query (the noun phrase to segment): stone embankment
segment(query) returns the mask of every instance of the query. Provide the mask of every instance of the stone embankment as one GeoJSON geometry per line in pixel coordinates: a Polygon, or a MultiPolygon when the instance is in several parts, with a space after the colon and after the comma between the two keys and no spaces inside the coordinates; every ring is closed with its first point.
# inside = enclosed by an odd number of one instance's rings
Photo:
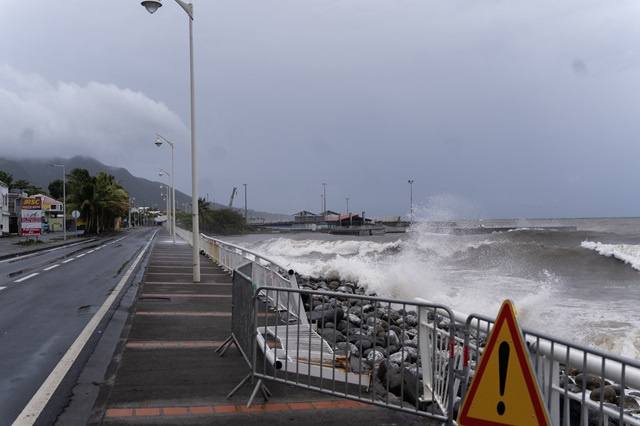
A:
{"type": "MultiPolygon", "coordinates": [[[[375,296],[356,284],[351,282],[303,277],[299,277],[298,282],[302,288],[321,291],[342,293],[343,296],[314,295],[304,300],[310,321],[316,324],[321,335],[338,350],[350,353],[352,370],[362,373],[371,373],[373,380],[373,390],[377,399],[400,405],[403,401],[422,410],[428,409],[428,404],[419,401],[422,394],[422,370],[418,348],[418,316],[415,311],[392,308],[389,304],[360,299],[356,296],[375,296]]],[[[585,391],[589,400],[599,403],[602,392],[604,404],[616,410],[622,407],[626,414],[640,417],[640,391],[625,389],[625,394],[622,398],[620,386],[573,368],[560,367],[560,384],[570,393],[578,395],[585,391]]],[[[448,330],[448,324],[441,316],[431,315],[428,320],[444,330],[448,330]]],[[[580,402],[570,399],[571,418],[580,418],[580,402]]],[[[476,335],[472,344],[482,347],[486,343],[487,335],[476,335]]],[[[599,418],[597,412],[590,409],[589,417],[599,418]]],[[[470,359],[469,364],[475,367],[477,360],[470,359]]],[[[456,406],[460,405],[460,390],[456,406]]]]}

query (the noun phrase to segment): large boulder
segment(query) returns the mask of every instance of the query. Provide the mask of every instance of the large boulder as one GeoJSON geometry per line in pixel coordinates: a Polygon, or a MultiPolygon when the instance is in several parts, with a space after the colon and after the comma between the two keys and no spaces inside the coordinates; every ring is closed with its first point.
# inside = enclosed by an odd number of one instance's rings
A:
{"type": "Polygon", "coordinates": [[[326,322],[330,322],[335,323],[341,321],[344,317],[344,313],[342,309],[326,309],[322,310],[312,311],[308,314],[308,318],[311,323],[316,323],[323,327],[326,322]]]}

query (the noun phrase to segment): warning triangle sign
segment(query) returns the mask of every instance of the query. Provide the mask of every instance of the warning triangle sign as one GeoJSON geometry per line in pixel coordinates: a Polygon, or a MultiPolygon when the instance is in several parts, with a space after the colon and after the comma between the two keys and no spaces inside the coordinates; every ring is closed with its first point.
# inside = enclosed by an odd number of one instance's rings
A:
{"type": "Polygon", "coordinates": [[[510,300],[506,300],[501,308],[470,386],[467,392],[458,417],[458,425],[550,425],[548,413],[542,401],[538,386],[529,361],[528,353],[525,347],[514,306],[510,300]]]}

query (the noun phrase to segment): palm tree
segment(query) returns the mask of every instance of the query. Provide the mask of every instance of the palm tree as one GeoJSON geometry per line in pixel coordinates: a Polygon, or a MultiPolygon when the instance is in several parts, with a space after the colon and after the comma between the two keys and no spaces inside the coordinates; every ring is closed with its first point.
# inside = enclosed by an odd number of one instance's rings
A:
{"type": "Polygon", "coordinates": [[[30,182],[28,180],[20,179],[13,183],[13,187],[18,189],[22,192],[23,192],[28,188],[32,186],[30,182]]]}
{"type": "Polygon", "coordinates": [[[85,221],[85,232],[90,233],[95,232],[96,228],[93,222],[95,211],[95,178],[91,176],[86,169],[75,168],[68,174],[67,193],[67,198],[68,208],[72,210],[78,210],[85,221]]]}
{"type": "Polygon", "coordinates": [[[114,176],[101,172],[96,176],[96,210],[98,226],[102,229],[111,227],[115,219],[125,216],[128,212],[129,206],[128,193],[123,189],[118,181],[116,181],[114,176]]]}
{"type": "Polygon", "coordinates": [[[114,225],[116,219],[127,215],[130,206],[128,193],[112,175],[100,172],[93,178],[86,169],[73,169],[69,174],[68,204],[70,208],[80,211],[85,221],[87,233],[97,233],[102,229],[111,229],[114,225]]]}

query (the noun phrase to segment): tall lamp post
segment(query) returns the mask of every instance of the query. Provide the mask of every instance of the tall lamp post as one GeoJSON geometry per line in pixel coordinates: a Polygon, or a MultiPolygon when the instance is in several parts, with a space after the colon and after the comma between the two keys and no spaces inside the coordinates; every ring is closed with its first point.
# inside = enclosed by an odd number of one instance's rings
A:
{"type": "MultiPolygon", "coordinates": [[[[350,220],[349,207],[349,197],[345,197],[346,203],[346,214],[349,218],[350,220]]],[[[351,225],[351,219],[350,221],[350,227],[351,225]]]]}
{"type": "MultiPolygon", "coordinates": [[[[196,149],[195,102],[194,73],[193,32],[193,7],[192,3],[186,3],[181,0],[175,0],[178,5],[187,13],[189,20],[190,63],[190,79],[191,121],[191,151],[192,173],[192,203],[195,207],[192,211],[192,227],[193,239],[192,243],[193,253],[193,282],[200,282],[199,232],[198,198],[197,183],[197,170],[196,166],[197,162],[196,149]]],[[[160,8],[163,4],[158,0],[145,0],[140,3],[152,14],[160,8]]]]}
{"type": "Polygon", "coordinates": [[[167,196],[168,194],[167,203],[168,203],[167,207],[169,223],[169,231],[173,237],[173,241],[175,245],[175,194],[173,186],[173,173],[170,174],[166,171],[161,168],[159,174],[161,176],[165,174],[169,177],[172,188],[171,191],[174,194],[171,194],[169,188],[167,188],[167,196]]]}
{"type": "MultiPolygon", "coordinates": [[[[166,203],[166,211],[169,212],[170,210],[169,191],[169,189],[168,185],[165,185],[161,183],[160,188],[165,191],[163,192],[165,193],[161,192],[161,196],[162,196],[166,203]]],[[[170,224],[170,222],[168,219],[168,223],[170,224]]]]}
{"type": "Polygon", "coordinates": [[[175,186],[174,163],[174,144],[170,141],[162,136],[156,133],[157,139],[156,137],[155,145],[159,147],[163,144],[163,140],[169,144],[171,148],[171,159],[172,171],[170,175],[166,172],[170,176],[171,180],[172,193],[171,195],[172,205],[171,212],[172,210],[171,221],[171,232],[174,245],[176,240],[175,235],[176,231],[175,214],[176,210],[175,203],[175,186]]]}
{"type": "Polygon", "coordinates": [[[323,187],[323,213],[325,221],[326,219],[326,215],[327,209],[326,204],[327,206],[326,191],[326,183],[322,183],[323,187]]]}
{"type": "Polygon", "coordinates": [[[247,208],[247,185],[248,184],[244,183],[244,196],[245,200],[244,201],[245,219],[245,223],[249,222],[248,221],[247,208]]]}
{"type": "Polygon", "coordinates": [[[410,186],[410,223],[413,224],[413,205],[412,186],[415,180],[408,180],[408,182],[410,186]]]}
{"type": "Polygon", "coordinates": [[[56,167],[61,167],[63,171],[63,225],[62,223],[63,229],[63,240],[66,241],[66,178],[65,165],[60,165],[52,164],[49,166],[56,167]]]}

